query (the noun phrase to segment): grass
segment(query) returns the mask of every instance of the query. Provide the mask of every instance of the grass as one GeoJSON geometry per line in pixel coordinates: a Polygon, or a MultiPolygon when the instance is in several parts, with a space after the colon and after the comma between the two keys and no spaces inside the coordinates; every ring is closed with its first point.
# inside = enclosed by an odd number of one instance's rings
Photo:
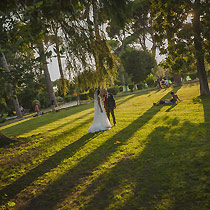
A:
{"type": "Polygon", "coordinates": [[[45,210],[52,209],[83,209],[87,210],[100,209],[123,209],[127,210],[146,209],[210,209],[210,98],[204,97],[199,97],[199,88],[198,83],[177,88],[139,93],[116,98],[117,104],[116,114],[117,126],[108,131],[91,134],[86,133],[93,120],[93,104],[87,104],[34,118],[1,127],[0,132],[10,137],[14,136],[18,138],[8,145],[0,148],[0,170],[1,176],[0,185],[1,205],[5,205],[9,209],[45,210]],[[171,90],[177,93],[182,100],[178,105],[153,107],[152,103],[169,96],[171,90]]]}

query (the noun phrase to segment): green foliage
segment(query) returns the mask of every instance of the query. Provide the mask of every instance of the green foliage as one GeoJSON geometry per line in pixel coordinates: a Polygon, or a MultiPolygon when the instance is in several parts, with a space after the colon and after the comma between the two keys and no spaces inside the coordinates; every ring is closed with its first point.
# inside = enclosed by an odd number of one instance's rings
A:
{"type": "Polygon", "coordinates": [[[142,90],[144,87],[144,83],[142,82],[138,84],[137,85],[138,90],[142,90]]]}
{"type": "Polygon", "coordinates": [[[119,89],[120,92],[123,92],[123,86],[120,86],[119,89]]]}
{"type": "Polygon", "coordinates": [[[192,80],[195,80],[197,78],[197,74],[195,72],[194,74],[192,73],[189,75],[192,80]]]}
{"type": "Polygon", "coordinates": [[[80,100],[89,100],[89,94],[80,94],[79,97],[80,95],[80,100]]]}
{"type": "Polygon", "coordinates": [[[160,52],[167,55],[165,68],[168,68],[176,74],[180,74],[181,73],[186,76],[187,74],[191,73],[192,69],[196,68],[200,76],[199,78],[201,90],[201,94],[208,95],[210,94],[208,86],[208,81],[206,75],[204,64],[204,59],[209,53],[209,48],[210,38],[209,33],[205,33],[209,30],[210,21],[208,9],[210,5],[209,1],[180,1],[182,0],[175,1],[171,0],[167,1],[161,0],[156,1],[151,1],[151,15],[154,20],[155,38],[160,48],[160,52]],[[196,62],[199,64],[195,68],[196,62]],[[164,43],[167,39],[167,45],[164,43]]]}
{"type": "Polygon", "coordinates": [[[90,99],[93,99],[94,97],[95,92],[93,88],[91,88],[90,90],[89,88],[89,92],[88,95],[90,99]]]}
{"type": "Polygon", "coordinates": [[[128,85],[128,86],[131,91],[132,92],[133,92],[134,86],[135,85],[132,84],[128,85]]]}
{"type": "Polygon", "coordinates": [[[106,90],[110,93],[114,95],[118,95],[117,94],[119,91],[119,86],[114,86],[109,88],[106,90]]]}
{"type": "Polygon", "coordinates": [[[64,78],[65,86],[65,90],[63,90],[63,88],[62,79],[58,79],[52,82],[53,86],[53,87],[57,87],[58,91],[57,89],[57,94],[58,96],[62,96],[65,91],[66,94],[70,93],[69,92],[70,83],[69,80],[65,79],[64,78]]]}
{"type": "Polygon", "coordinates": [[[149,87],[154,87],[155,83],[155,78],[153,74],[149,74],[146,79],[146,82],[149,87]]]}
{"type": "Polygon", "coordinates": [[[122,62],[125,70],[128,74],[132,76],[132,80],[134,83],[138,83],[145,80],[148,74],[150,74],[150,73],[152,69],[156,64],[156,63],[153,57],[149,52],[137,50],[133,48],[127,48],[120,56],[122,62]]]}
{"type": "Polygon", "coordinates": [[[5,118],[0,117],[0,123],[3,123],[7,120],[5,118]]]}
{"type": "Polygon", "coordinates": [[[59,96],[55,98],[57,99],[56,100],[59,102],[63,102],[64,101],[63,97],[59,96]]]}
{"type": "Polygon", "coordinates": [[[51,102],[49,98],[49,96],[47,92],[42,92],[37,95],[37,100],[39,100],[41,104],[42,108],[46,108],[50,106],[51,106],[51,102]]]}
{"type": "Polygon", "coordinates": [[[66,102],[70,102],[75,101],[77,97],[76,96],[68,95],[64,97],[64,98],[66,102]]]}

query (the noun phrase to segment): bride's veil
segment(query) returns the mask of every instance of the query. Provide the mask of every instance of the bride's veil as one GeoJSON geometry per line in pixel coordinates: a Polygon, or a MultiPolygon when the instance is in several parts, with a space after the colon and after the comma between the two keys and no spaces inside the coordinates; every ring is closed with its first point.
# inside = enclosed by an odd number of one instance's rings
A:
{"type": "Polygon", "coordinates": [[[98,89],[96,87],[95,92],[94,99],[94,103],[95,111],[98,105],[98,96],[97,92],[98,94],[98,89]]]}

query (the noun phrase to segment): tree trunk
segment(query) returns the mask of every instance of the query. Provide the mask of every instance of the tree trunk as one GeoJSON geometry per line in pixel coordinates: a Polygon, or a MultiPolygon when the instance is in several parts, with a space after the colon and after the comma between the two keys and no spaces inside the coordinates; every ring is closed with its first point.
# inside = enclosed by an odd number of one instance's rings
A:
{"type": "Polygon", "coordinates": [[[194,41],[195,53],[197,61],[197,69],[199,77],[200,87],[200,94],[203,95],[210,95],[210,94],[207,77],[205,68],[204,59],[204,53],[202,49],[202,43],[203,41],[201,37],[200,18],[200,0],[195,0],[194,11],[193,27],[194,35],[194,41]]]}
{"type": "MultiPolygon", "coordinates": [[[[121,78],[121,82],[122,86],[125,86],[126,84],[125,78],[124,69],[122,65],[120,65],[121,78]]],[[[121,53],[125,48],[125,43],[124,43],[125,35],[125,31],[123,28],[123,36],[124,38],[122,39],[121,40],[122,45],[121,48],[121,53]]]]}
{"type": "Polygon", "coordinates": [[[14,116],[12,105],[13,103],[11,99],[7,96],[4,97],[7,107],[6,105],[6,111],[9,117],[10,116],[14,116]]]}
{"type": "Polygon", "coordinates": [[[153,44],[151,49],[153,57],[156,58],[156,54],[157,44],[154,37],[153,22],[153,21],[150,17],[150,28],[149,32],[152,40],[152,44],[153,44]]]}
{"type": "Polygon", "coordinates": [[[63,91],[62,92],[63,95],[61,96],[66,96],[66,82],[65,80],[62,66],[60,53],[59,49],[59,45],[58,32],[58,27],[56,27],[53,23],[53,30],[55,35],[55,39],[56,51],[57,58],[59,69],[61,79],[63,91]]]}
{"type": "MultiPolygon", "coordinates": [[[[44,71],[46,82],[47,90],[50,98],[51,104],[53,100],[54,101],[54,105],[57,106],[57,103],[56,98],[54,93],[52,84],[48,68],[47,63],[46,56],[41,62],[41,66],[44,71]]],[[[44,48],[44,46],[42,42],[38,44],[38,47],[40,56],[44,54],[45,53],[44,48]]]]}
{"type": "Polygon", "coordinates": [[[62,95],[65,96],[66,96],[66,82],[64,76],[63,70],[62,67],[61,58],[59,50],[59,47],[58,40],[56,40],[56,45],[57,57],[59,69],[61,79],[62,85],[62,90],[63,88],[62,95]]]}
{"type": "MultiPolygon", "coordinates": [[[[13,85],[10,83],[8,83],[10,93],[11,93],[12,102],[13,102],[17,117],[20,118],[22,118],[22,114],[20,109],[19,102],[14,90],[13,89],[13,85]]],[[[5,72],[9,73],[10,71],[9,67],[6,60],[4,53],[2,53],[2,55],[1,59],[2,65],[5,70],[5,72]]]]}
{"type": "Polygon", "coordinates": [[[175,85],[173,86],[182,86],[181,75],[179,74],[174,74],[174,79],[175,85]]]}

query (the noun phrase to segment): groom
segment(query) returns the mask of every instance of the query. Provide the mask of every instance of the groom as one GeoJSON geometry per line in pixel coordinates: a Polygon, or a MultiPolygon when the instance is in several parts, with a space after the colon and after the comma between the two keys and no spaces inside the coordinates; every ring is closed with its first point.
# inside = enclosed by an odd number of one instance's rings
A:
{"type": "Polygon", "coordinates": [[[116,105],[113,95],[107,92],[108,91],[104,89],[103,88],[102,93],[104,96],[104,107],[108,118],[110,121],[110,113],[111,113],[113,120],[114,125],[116,126],[116,122],[114,112],[115,107],[116,109],[116,105]]]}

